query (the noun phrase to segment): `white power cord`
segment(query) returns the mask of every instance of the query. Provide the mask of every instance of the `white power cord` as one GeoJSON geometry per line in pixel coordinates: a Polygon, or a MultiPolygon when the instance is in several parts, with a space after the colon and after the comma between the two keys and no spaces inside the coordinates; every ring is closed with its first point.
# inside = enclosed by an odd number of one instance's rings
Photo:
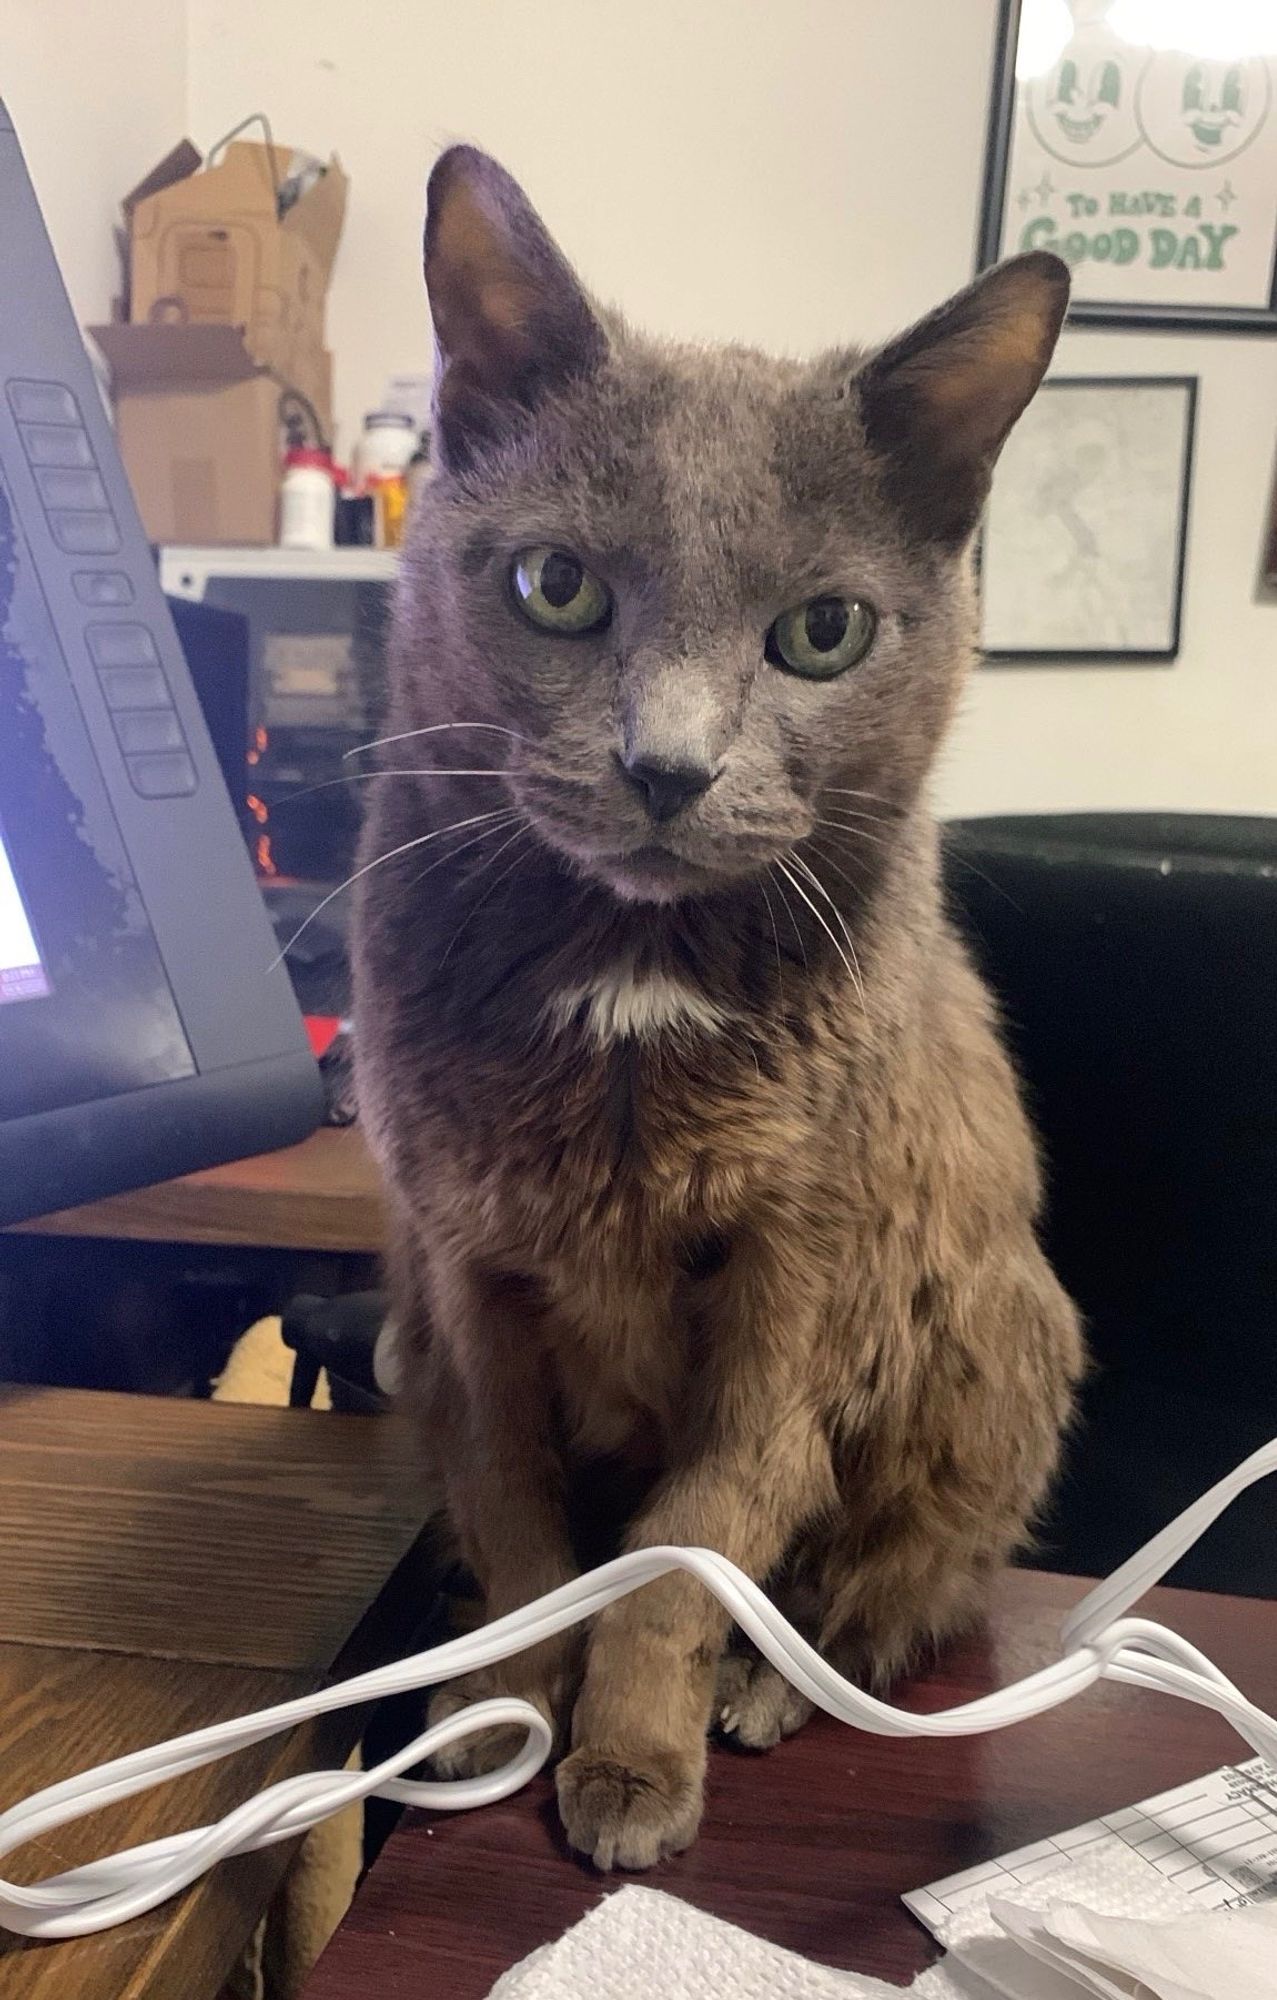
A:
{"type": "MultiPolygon", "coordinates": [[[[1215,1710],[1264,1758],[1277,1767],[1277,1720],[1250,1703],[1204,1655],[1166,1627],[1124,1615],[1244,1489],[1277,1468],[1276,1440],[1251,1455],[1083,1599],[1063,1625],[1064,1657],[1010,1687],[940,1712],[914,1715],[875,1698],[844,1679],[793,1629],[755,1584],[725,1558],[704,1548],[660,1547],[625,1555],[489,1626],[336,1686],[142,1750],[50,1787],[0,1815],[0,1860],[22,1844],[125,1797],[169,1780],[324,1713],[444,1682],[495,1664],[597,1614],[617,1599],[670,1571],[681,1570],[704,1583],[768,1660],[804,1695],[841,1721],[880,1735],[908,1737],[976,1734],[1041,1714],[1105,1678],[1178,1696],[1215,1710]]],[[[212,1826],[187,1830],[23,1886],[0,1880],[0,1927],[46,1940],[92,1934],[147,1911],[185,1887],[222,1858],[297,1837],[355,1801],[374,1795],[421,1807],[462,1811],[515,1793],[541,1768],[553,1747],[549,1725],[529,1703],[513,1698],[480,1702],[426,1731],[371,1771],[317,1771],[280,1781],[212,1826]],[[446,1747],[494,1724],[525,1727],[528,1740],[509,1764],[483,1777],[434,1782],[404,1780],[401,1773],[446,1747]]]]}

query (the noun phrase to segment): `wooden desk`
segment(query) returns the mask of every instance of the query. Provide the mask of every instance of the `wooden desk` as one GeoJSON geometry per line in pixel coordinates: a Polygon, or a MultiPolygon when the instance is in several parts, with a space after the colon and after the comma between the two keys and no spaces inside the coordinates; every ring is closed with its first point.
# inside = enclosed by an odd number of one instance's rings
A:
{"type": "MultiPolygon", "coordinates": [[[[1251,1754],[1218,1718],[1180,1702],[1106,1684],[1043,1718],[989,1736],[907,1741],[868,1737],[821,1717],[765,1758],[719,1750],[711,1755],[710,1804],[697,1846],[641,1879],[813,1959],[905,1983],[938,1954],[930,1938],[898,1902],[903,1892],[1251,1754]]],[[[606,1880],[565,1853],[548,1778],[518,1798],[468,1815],[410,1815],[388,1844],[307,1986],[304,2000],[360,2000],[446,1994],[449,2000],[480,2000],[501,1972],[575,1922],[624,1877],[606,1880]]],[[[1087,1586],[1070,1579],[1017,1571],[999,1581],[987,1632],[948,1652],[939,1668],[910,1682],[903,1699],[931,1711],[1017,1678],[1056,1657],[1059,1621],[1087,1586]]],[[[1277,1604],[1161,1590],[1147,1600],[1149,1612],[1198,1643],[1265,1708],[1277,1708],[1277,1604]]]]}
{"type": "MultiPolygon", "coordinates": [[[[427,1595],[412,1553],[422,1514],[412,1438],[396,1420],[62,1391],[0,1389],[0,1808],[52,1781],[183,1730],[291,1697],[409,1647],[427,1595]]],[[[240,1858],[148,1916],[89,1939],[42,1945],[0,1934],[0,2000],[212,2000],[266,1905],[292,1851],[284,1846],[240,1858]]],[[[108,1850],[215,1817],[279,1776],[344,1761],[358,1736],[359,1719],[345,1714],[272,1741],[31,1845],[0,1866],[11,1879],[30,1881],[108,1850]]]]}
{"type": "Polygon", "coordinates": [[[13,1233],[376,1255],[383,1245],[382,1204],[377,1172],[357,1128],[321,1128],[299,1145],[17,1224],[13,1233]]]}

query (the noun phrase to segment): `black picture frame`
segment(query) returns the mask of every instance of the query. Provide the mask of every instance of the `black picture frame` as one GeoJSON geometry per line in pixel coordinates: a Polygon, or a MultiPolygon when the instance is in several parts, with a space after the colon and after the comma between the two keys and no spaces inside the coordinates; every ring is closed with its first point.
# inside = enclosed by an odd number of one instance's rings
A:
{"type": "MultiPolygon", "coordinates": [[[[1009,166],[1017,89],[1015,67],[1023,0],[1000,0],[987,131],[976,270],[983,270],[1001,259],[1006,203],[1006,179],[1009,166]]],[[[1191,331],[1251,334],[1277,333],[1277,232],[1275,228],[1268,305],[1261,307],[1216,307],[1173,304],[1148,305],[1137,302],[1077,302],[1069,305],[1068,324],[1080,327],[1133,328],[1148,331],[1191,331]]]]}
{"type": "MultiPolygon", "coordinates": [[[[1185,391],[1184,438],[1173,572],[1170,640],[1166,647],[1142,648],[1089,647],[1085,648],[1033,647],[980,647],[981,664],[1003,670],[1024,666],[1165,666],[1177,660],[1181,648],[1188,535],[1196,430],[1199,378],[1194,375],[1128,375],[1051,376],[1037,391],[1039,397],[1078,388],[1122,391],[1155,388],[1185,391]]],[[[980,571],[985,571],[987,527],[981,538],[980,571]]]]}

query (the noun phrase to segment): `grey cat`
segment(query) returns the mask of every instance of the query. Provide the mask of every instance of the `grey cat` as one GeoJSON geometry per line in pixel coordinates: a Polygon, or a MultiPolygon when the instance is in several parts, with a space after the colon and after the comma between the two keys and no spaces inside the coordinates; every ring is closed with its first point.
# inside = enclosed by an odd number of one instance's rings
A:
{"type": "MultiPolygon", "coordinates": [[[[974,1613],[983,1580],[1020,1538],[1050,1476],[1081,1353],[1075,1316],[1036,1245],[1036,1155],[987,999],[939,907],[935,833],[922,790],[971,657],[968,547],[998,449],[1045,370],[1066,305],[1065,267],[1041,253],[1002,266],[886,348],[803,363],[642,340],[588,298],[514,182],[484,155],[457,148],[431,178],[425,266],[438,340],[437,476],[421,501],[402,568],[393,647],[394,718],[364,842],[355,963],[360,1105],[390,1191],[398,1370],[438,1464],[456,1537],[495,1617],[559,1584],[610,1544],[708,1543],[762,1581],[844,1669],[880,1681],[974,1613]]],[[[805,1720],[807,1705],[760,1660],[731,1649],[721,1608],[687,1578],[666,1578],[603,1612],[586,1642],[567,1635],[435,1699],[435,1716],[493,1690],[526,1695],[572,1744],[557,1779],[568,1838],[602,1865],[644,1866],[692,1839],[700,1816],[708,1725],[762,1748],[805,1720]]],[[[450,1754],[449,1768],[495,1762],[512,1747],[501,1732],[450,1754]]]]}

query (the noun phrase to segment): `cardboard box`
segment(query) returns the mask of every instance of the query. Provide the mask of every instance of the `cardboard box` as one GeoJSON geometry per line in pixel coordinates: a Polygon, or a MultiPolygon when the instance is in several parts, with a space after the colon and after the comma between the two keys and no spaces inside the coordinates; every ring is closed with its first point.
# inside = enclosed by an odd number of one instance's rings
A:
{"type": "Polygon", "coordinates": [[[235,140],[212,166],[200,170],[196,149],[185,140],[134,189],[124,203],[130,246],[129,319],[134,323],[179,320],[192,327],[215,325],[242,328],[248,355],[312,401],[327,432],[331,430],[331,366],[324,339],[326,296],[343,224],[349,183],[334,156],[324,173],[279,215],[277,192],[288,176],[293,156],[289,148],[235,140]]]}
{"type": "Polygon", "coordinates": [[[240,328],[223,325],[114,324],[90,329],[112,370],[118,441],[148,537],[159,543],[266,545],[274,542],[281,449],[280,385],[271,371],[250,355],[240,328]]]}

